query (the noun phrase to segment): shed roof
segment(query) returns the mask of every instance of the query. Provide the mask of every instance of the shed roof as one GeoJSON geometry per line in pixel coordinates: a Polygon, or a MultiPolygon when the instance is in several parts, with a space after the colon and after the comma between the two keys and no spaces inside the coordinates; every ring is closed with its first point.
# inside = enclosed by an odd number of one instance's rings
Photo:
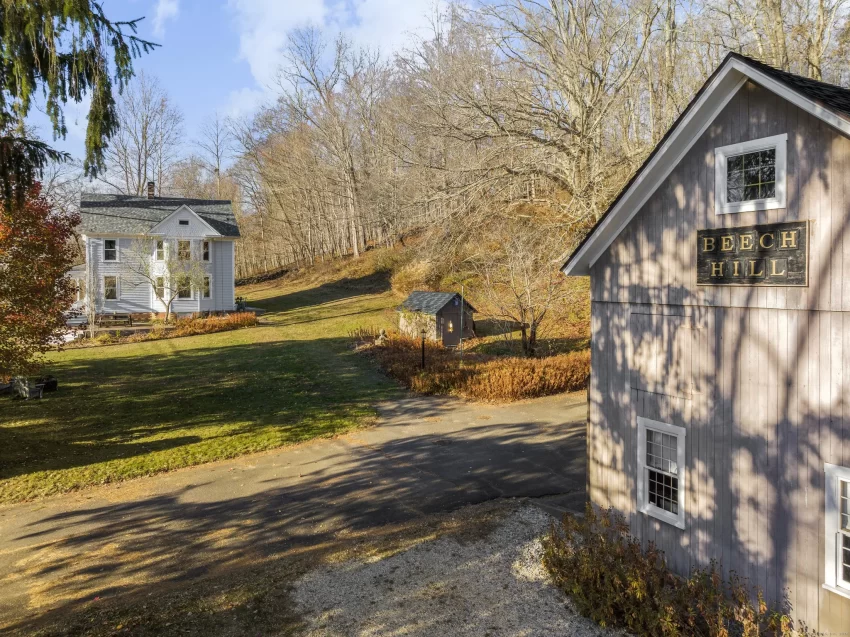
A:
{"type": "Polygon", "coordinates": [[[239,229],[229,200],[210,200],[173,197],[159,197],[151,198],[135,196],[95,193],[82,193],[81,200],[82,233],[87,234],[123,234],[138,235],[145,234],[178,209],[185,205],[222,236],[229,237],[240,237],[239,229]]]}
{"type": "MultiPolygon", "coordinates": [[[[443,292],[413,291],[402,304],[400,309],[404,309],[414,312],[435,315],[444,307],[456,298],[460,298],[459,293],[443,292]]],[[[465,305],[473,312],[477,311],[468,301],[464,300],[465,305]]]]}
{"type": "Polygon", "coordinates": [[[695,95],[691,101],[590,231],[568,257],[562,269],[567,275],[587,275],[595,262],[626,226],[734,95],[749,79],[815,116],[850,138],[850,90],[783,71],[744,55],[730,52],[695,95]]]}

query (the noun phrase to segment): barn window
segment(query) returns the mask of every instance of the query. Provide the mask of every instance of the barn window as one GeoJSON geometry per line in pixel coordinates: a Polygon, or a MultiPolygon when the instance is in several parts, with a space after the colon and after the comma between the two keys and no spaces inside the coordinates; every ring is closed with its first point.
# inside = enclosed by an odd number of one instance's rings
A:
{"type": "Polygon", "coordinates": [[[786,156],[787,134],[784,134],[722,147],[715,149],[715,214],[723,214],[749,211],[785,208],[786,156]]]}
{"type": "Polygon", "coordinates": [[[825,463],[825,548],[826,552],[825,559],[826,569],[824,587],[846,597],[850,597],[850,469],[825,463]]]}
{"type": "Polygon", "coordinates": [[[638,417],[638,424],[638,501],[639,510],[646,514],[683,529],[685,525],[684,520],[684,470],[686,429],[646,418],[638,417]]]}
{"type": "Polygon", "coordinates": [[[105,300],[118,300],[118,280],[117,276],[104,276],[103,279],[104,296],[105,300]]]}
{"type": "Polygon", "coordinates": [[[117,240],[113,239],[105,239],[104,242],[104,253],[103,257],[104,261],[117,261],[118,257],[117,240]]]}

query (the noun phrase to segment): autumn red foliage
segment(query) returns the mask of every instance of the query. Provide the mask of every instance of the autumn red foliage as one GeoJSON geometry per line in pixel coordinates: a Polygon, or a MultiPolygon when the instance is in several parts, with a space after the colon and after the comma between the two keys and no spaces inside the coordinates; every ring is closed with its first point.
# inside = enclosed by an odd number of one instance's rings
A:
{"type": "Polygon", "coordinates": [[[11,203],[0,207],[0,379],[31,373],[42,363],[43,354],[60,343],[56,335],[66,322],[63,313],[72,305],[74,295],[73,284],[66,274],[73,264],[75,254],[73,243],[75,229],[80,220],[78,215],[54,212],[46,198],[41,195],[40,185],[36,184],[30,190],[23,203],[19,205],[11,203]]]}

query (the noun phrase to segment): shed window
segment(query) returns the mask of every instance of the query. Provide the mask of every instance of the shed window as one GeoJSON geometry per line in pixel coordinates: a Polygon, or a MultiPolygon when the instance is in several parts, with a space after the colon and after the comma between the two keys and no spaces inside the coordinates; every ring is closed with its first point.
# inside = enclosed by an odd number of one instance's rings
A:
{"type": "Polygon", "coordinates": [[[164,240],[157,240],[156,243],[155,253],[155,257],[157,261],[163,261],[165,258],[165,244],[164,240]]]}
{"type": "Polygon", "coordinates": [[[850,469],[833,465],[825,464],[825,487],[826,491],[825,506],[825,576],[824,587],[846,597],[850,597],[850,469]]]}
{"type": "Polygon", "coordinates": [[[187,261],[191,259],[191,242],[187,240],[178,241],[178,259],[182,261],[187,261]]]}
{"type": "Polygon", "coordinates": [[[639,510],[646,514],[683,529],[685,525],[684,520],[684,483],[685,441],[686,432],[684,428],[639,417],[638,422],[638,501],[639,510]]]}
{"type": "Polygon", "coordinates": [[[721,214],[750,211],[785,208],[786,157],[787,135],[784,134],[722,147],[715,149],[715,213],[721,214]]]}
{"type": "Polygon", "coordinates": [[[103,254],[104,261],[117,261],[118,255],[117,244],[117,240],[113,239],[105,239],[104,242],[104,256],[103,254]]]}
{"type": "Polygon", "coordinates": [[[202,242],[202,257],[203,261],[210,261],[210,242],[206,240],[202,242]]]}
{"type": "Polygon", "coordinates": [[[104,296],[105,300],[118,300],[118,280],[117,276],[104,276],[103,278],[104,296]]]}

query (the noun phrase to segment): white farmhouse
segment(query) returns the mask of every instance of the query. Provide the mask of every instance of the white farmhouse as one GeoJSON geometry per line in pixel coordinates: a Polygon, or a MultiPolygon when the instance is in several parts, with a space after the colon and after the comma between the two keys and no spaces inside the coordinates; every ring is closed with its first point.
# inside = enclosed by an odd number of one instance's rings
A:
{"type": "Polygon", "coordinates": [[[86,266],[71,273],[78,281],[79,303],[93,303],[97,314],[122,313],[134,315],[162,314],[167,308],[154,287],[172,285],[159,275],[147,278],[138,274],[139,246],[149,247],[150,271],[156,274],[158,261],[163,263],[174,255],[193,259],[203,275],[192,284],[180,289],[170,308],[173,313],[182,314],[210,311],[230,311],[235,309],[234,265],[236,240],[240,235],[230,201],[153,196],[153,183],[148,185],[148,197],[93,193],[83,193],[81,197],[82,234],[86,266]]]}

